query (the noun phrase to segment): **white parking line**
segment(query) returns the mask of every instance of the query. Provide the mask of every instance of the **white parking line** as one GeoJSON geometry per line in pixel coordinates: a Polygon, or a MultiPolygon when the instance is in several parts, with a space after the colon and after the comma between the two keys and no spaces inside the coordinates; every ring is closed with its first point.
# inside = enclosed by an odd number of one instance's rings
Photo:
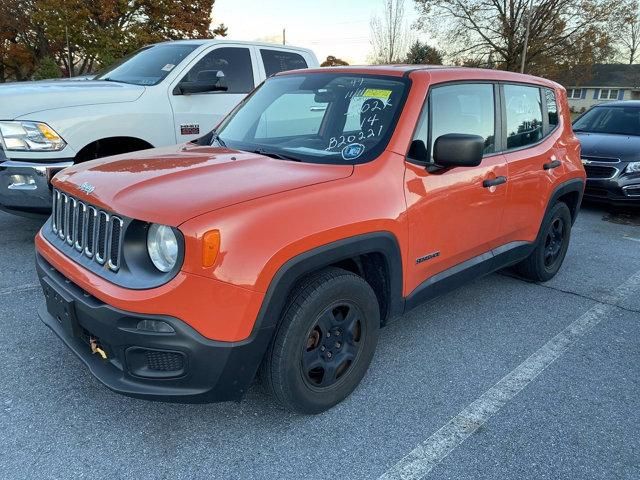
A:
{"type": "Polygon", "coordinates": [[[33,283],[35,284],[27,284],[19,286],[11,287],[4,288],[0,289],[0,295],[6,295],[23,292],[33,290],[40,288],[40,284],[33,283]]]}
{"type": "MultiPolygon", "coordinates": [[[[436,432],[416,447],[406,456],[378,479],[381,480],[415,480],[424,478],[430,471],[485,423],[557,359],[563,355],[577,340],[606,318],[617,307],[600,303],[596,304],[533,354],[453,418],[436,432]]],[[[640,294],[640,272],[637,272],[613,292],[612,303],[617,303],[632,295],[640,294]]]]}

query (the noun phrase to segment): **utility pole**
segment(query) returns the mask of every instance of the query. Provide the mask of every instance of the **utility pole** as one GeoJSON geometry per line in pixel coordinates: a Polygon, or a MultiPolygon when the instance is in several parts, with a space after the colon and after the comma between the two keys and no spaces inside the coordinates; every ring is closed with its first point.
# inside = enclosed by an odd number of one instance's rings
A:
{"type": "Polygon", "coordinates": [[[282,33],[282,44],[285,45],[286,45],[286,30],[287,29],[283,28],[282,33]]]}
{"type": "Polygon", "coordinates": [[[524,73],[525,69],[526,57],[528,47],[528,43],[530,31],[530,27],[532,15],[533,0],[530,0],[529,5],[528,13],[528,17],[526,27],[523,50],[522,54],[521,73],[524,73]]]}
{"type": "Polygon", "coordinates": [[[68,72],[68,77],[71,78],[72,76],[73,65],[72,64],[72,57],[70,48],[70,44],[67,25],[65,23],[65,33],[67,50],[68,72]]]}

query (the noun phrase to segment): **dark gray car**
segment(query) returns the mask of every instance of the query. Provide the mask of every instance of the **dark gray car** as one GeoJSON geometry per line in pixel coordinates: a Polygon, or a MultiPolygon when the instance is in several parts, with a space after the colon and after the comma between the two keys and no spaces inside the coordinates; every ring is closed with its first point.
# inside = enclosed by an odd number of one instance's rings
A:
{"type": "Polygon", "coordinates": [[[574,122],[573,128],[582,144],[582,160],[588,176],[584,198],[619,205],[640,205],[640,101],[618,101],[594,106],[574,122]]]}

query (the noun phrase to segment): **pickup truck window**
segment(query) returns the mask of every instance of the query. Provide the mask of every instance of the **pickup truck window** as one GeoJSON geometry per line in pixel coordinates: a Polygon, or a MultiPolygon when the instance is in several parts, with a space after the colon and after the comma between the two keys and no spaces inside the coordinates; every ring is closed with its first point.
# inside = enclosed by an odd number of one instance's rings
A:
{"type": "Polygon", "coordinates": [[[290,70],[299,69],[303,69],[308,67],[307,63],[301,55],[295,53],[275,50],[261,49],[260,51],[264,66],[266,75],[268,77],[280,72],[290,70]]]}
{"type": "Polygon", "coordinates": [[[250,52],[248,48],[232,47],[222,47],[213,50],[207,54],[200,60],[196,64],[187,74],[183,81],[198,81],[204,72],[219,71],[223,73],[228,90],[225,92],[216,92],[216,94],[225,93],[249,93],[254,87],[254,78],[250,52]]]}
{"type": "Polygon", "coordinates": [[[315,101],[315,95],[311,93],[289,93],[281,96],[266,109],[260,118],[256,132],[255,138],[292,137],[302,135],[313,135],[318,134],[326,111],[326,106],[318,105],[315,101]]]}
{"type": "Polygon", "coordinates": [[[159,83],[192,52],[200,45],[194,44],[159,44],[139,50],[96,76],[95,80],[102,80],[146,86],[151,86],[159,83]]]}
{"type": "Polygon", "coordinates": [[[227,117],[218,130],[218,138],[229,147],[252,152],[266,153],[288,159],[318,163],[354,164],[367,162],[375,158],[384,150],[394,129],[408,90],[408,80],[403,78],[367,75],[355,75],[339,73],[282,75],[270,78],[227,117]]]}

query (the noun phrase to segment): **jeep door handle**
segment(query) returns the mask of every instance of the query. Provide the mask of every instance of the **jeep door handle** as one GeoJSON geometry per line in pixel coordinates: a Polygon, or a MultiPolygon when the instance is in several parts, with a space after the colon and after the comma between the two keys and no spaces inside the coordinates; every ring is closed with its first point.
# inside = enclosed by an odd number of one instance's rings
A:
{"type": "Polygon", "coordinates": [[[553,161],[546,163],[543,165],[543,169],[545,170],[549,170],[554,169],[560,166],[561,165],[561,161],[559,160],[553,160],[553,161]]]}
{"type": "Polygon", "coordinates": [[[488,179],[483,181],[483,188],[487,188],[503,184],[507,182],[507,177],[503,176],[499,176],[494,179],[488,179]]]}

